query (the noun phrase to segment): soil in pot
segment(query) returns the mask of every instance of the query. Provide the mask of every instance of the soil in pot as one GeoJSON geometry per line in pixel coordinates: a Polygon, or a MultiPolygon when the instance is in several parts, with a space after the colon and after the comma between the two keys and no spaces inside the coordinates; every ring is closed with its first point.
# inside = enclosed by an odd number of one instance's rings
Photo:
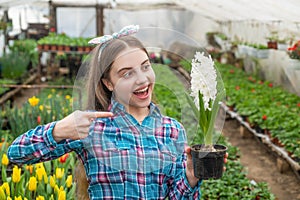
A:
{"type": "Polygon", "coordinates": [[[200,148],[204,146],[204,145],[199,144],[197,145],[193,145],[191,149],[192,159],[193,159],[194,175],[198,178],[203,180],[212,179],[217,179],[221,178],[223,174],[224,158],[225,155],[227,150],[227,147],[223,145],[217,145],[219,144],[214,145],[214,147],[216,151],[212,152],[208,152],[207,150],[203,150],[203,148],[200,148]]]}

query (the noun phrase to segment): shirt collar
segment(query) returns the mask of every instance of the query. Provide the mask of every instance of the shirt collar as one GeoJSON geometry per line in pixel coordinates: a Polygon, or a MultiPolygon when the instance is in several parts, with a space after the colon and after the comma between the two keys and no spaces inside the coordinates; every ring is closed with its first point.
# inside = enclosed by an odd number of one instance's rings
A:
{"type": "MultiPolygon", "coordinates": [[[[125,107],[125,106],[117,101],[112,97],[111,99],[111,103],[108,110],[111,112],[116,113],[114,114],[120,113],[122,113],[128,115],[130,114],[126,112],[125,107]]],[[[162,115],[158,107],[152,102],[151,102],[149,106],[150,106],[149,115],[147,116],[160,117],[158,118],[162,117],[162,115]]]]}

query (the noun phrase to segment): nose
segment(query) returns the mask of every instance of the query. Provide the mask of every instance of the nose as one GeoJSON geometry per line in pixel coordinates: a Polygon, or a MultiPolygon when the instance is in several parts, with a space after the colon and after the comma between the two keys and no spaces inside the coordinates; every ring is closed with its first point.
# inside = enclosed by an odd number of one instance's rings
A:
{"type": "Polygon", "coordinates": [[[147,72],[143,72],[142,70],[138,70],[137,76],[136,79],[136,84],[140,85],[145,83],[145,81],[146,83],[148,79],[147,72]]]}

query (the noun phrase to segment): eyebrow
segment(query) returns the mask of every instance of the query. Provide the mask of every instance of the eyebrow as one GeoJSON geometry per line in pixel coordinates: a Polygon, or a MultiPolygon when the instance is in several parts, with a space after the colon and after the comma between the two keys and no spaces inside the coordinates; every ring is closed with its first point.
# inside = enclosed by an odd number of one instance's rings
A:
{"type": "MultiPolygon", "coordinates": [[[[127,67],[120,69],[117,73],[119,74],[123,71],[129,70],[133,68],[131,67],[127,67]]],[[[142,62],[141,65],[145,64],[145,63],[149,62],[149,59],[148,58],[142,62]]]]}

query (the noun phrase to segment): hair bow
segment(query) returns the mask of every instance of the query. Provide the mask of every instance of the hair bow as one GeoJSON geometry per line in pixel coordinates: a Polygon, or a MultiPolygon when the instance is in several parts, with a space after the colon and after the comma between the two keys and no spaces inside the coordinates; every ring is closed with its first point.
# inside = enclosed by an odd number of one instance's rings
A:
{"type": "Polygon", "coordinates": [[[123,28],[118,32],[116,32],[111,35],[104,35],[100,37],[95,38],[89,41],[88,43],[91,44],[103,44],[114,39],[117,39],[121,37],[130,35],[136,33],[139,29],[139,25],[130,25],[123,28]]]}

